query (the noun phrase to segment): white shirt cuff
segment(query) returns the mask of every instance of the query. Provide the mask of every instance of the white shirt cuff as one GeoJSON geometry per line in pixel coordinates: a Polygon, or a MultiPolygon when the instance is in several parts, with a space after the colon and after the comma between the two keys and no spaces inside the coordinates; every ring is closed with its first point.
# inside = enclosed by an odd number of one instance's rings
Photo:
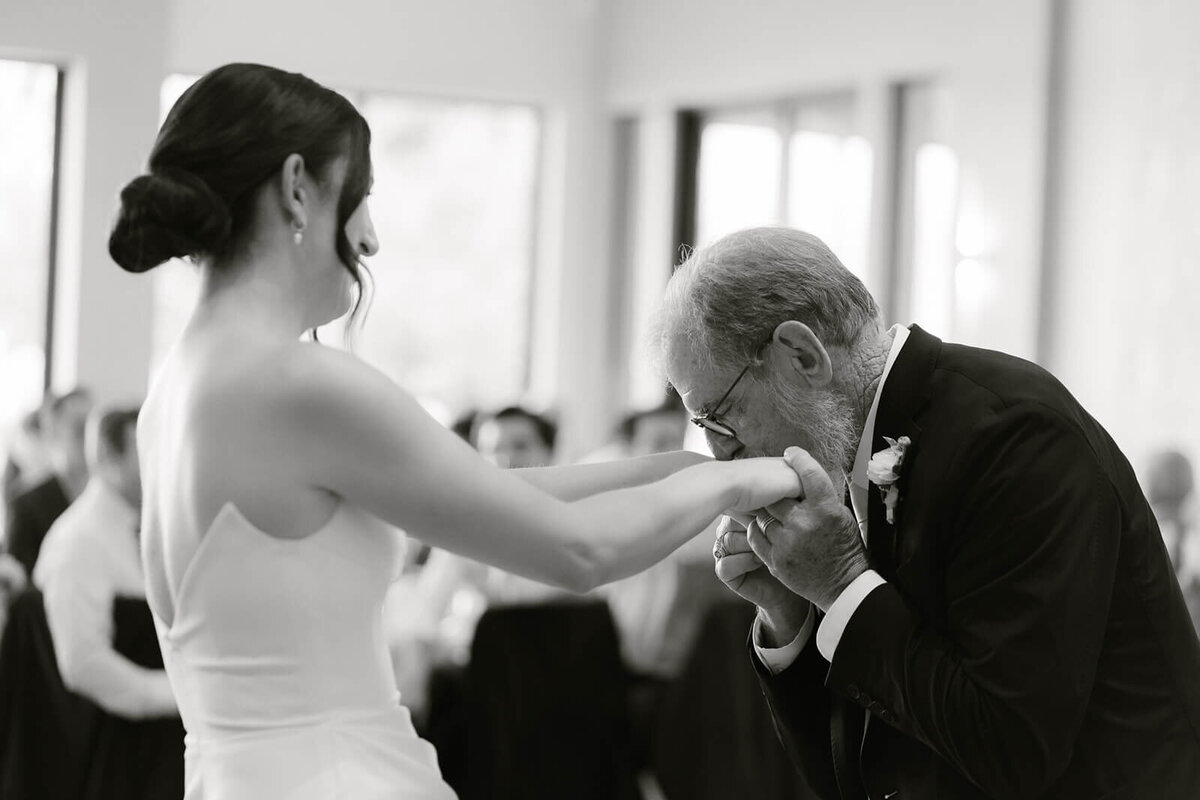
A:
{"type": "Polygon", "coordinates": [[[755,651],[759,659],[772,675],[778,675],[794,662],[811,636],[815,623],[815,616],[813,608],[810,603],[808,614],[795,638],[788,644],[778,648],[767,648],[762,646],[761,618],[756,617],[752,631],[752,639],[755,651]]]}
{"type": "Polygon", "coordinates": [[[856,578],[839,596],[830,607],[817,631],[816,640],[818,650],[827,661],[832,662],[837,647],[848,623],[859,606],[872,591],[887,582],[875,570],[868,570],[856,578]]]}

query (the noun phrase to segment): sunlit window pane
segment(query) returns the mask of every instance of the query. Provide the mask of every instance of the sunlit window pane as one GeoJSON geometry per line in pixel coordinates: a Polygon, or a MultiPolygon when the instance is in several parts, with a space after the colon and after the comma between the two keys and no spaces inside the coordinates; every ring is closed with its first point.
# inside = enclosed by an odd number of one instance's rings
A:
{"type": "MultiPolygon", "coordinates": [[[[166,357],[169,350],[182,331],[193,310],[199,287],[199,273],[196,265],[180,260],[176,260],[153,270],[153,304],[150,372],[153,376],[166,357]]],[[[160,91],[160,125],[183,92],[197,80],[199,76],[176,74],[165,78],[160,91]]]]}
{"type": "Polygon", "coordinates": [[[370,313],[356,350],[427,402],[451,409],[515,402],[527,387],[540,121],[537,111],[531,107],[445,102],[374,95],[364,98],[361,109],[371,125],[375,186],[369,205],[382,247],[378,256],[367,260],[376,284],[370,313]]]}
{"type": "Polygon", "coordinates": [[[52,65],[4,60],[0,60],[0,267],[0,417],[0,459],[6,449],[6,436],[17,416],[39,403],[44,383],[50,264],[50,244],[54,171],[54,145],[57,116],[58,68],[52,65]]]}
{"type": "Polygon", "coordinates": [[[933,332],[951,331],[954,304],[954,243],[958,182],[958,160],[954,150],[942,144],[924,143],[917,148],[914,161],[913,238],[912,266],[913,272],[912,317],[933,332]]]}
{"type": "Polygon", "coordinates": [[[736,122],[711,121],[702,128],[697,186],[696,246],[703,246],[726,234],[746,227],[779,224],[779,199],[782,147],[779,133],[773,126],[736,122]]]}
{"type": "Polygon", "coordinates": [[[799,129],[791,135],[788,217],[787,224],[818,236],[831,248],[845,266],[860,277],[865,277],[869,236],[872,166],[872,151],[865,138],[821,131],[799,129]]]}

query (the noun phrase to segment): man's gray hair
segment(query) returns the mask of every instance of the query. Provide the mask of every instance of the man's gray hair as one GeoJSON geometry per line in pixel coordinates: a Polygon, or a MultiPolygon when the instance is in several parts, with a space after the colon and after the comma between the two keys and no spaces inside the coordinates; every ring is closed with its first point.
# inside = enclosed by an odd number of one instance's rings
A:
{"type": "Polygon", "coordinates": [[[861,280],[848,270],[818,237],[798,230],[778,227],[762,227],[735,232],[690,255],[671,278],[655,330],[661,355],[681,336],[689,345],[694,356],[710,369],[732,368],[754,362],[761,346],[769,340],[777,324],[794,319],[808,325],[826,346],[852,347],[866,330],[878,330],[879,308],[861,280]]]}

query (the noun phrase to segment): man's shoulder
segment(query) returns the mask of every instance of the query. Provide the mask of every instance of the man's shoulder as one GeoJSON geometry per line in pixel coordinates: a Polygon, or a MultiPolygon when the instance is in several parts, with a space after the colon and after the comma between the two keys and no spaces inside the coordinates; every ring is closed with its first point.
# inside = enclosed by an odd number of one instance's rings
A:
{"type": "Polygon", "coordinates": [[[77,563],[86,563],[104,554],[103,532],[100,528],[93,509],[81,495],[82,502],[77,502],[68,507],[51,525],[43,541],[39,564],[46,558],[48,564],[77,563]]]}
{"type": "Polygon", "coordinates": [[[1055,404],[1076,403],[1067,388],[1050,372],[1034,362],[1002,352],[957,343],[944,343],[934,370],[935,381],[941,381],[946,389],[961,391],[974,389],[982,394],[990,395],[996,403],[1006,405],[1025,402],[1055,404]]]}
{"type": "Polygon", "coordinates": [[[925,415],[940,420],[940,428],[956,420],[960,425],[949,425],[957,437],[966,433],[961,427],[975,428],[990,418],[1001,416],[1014,421],[1036,419],[1040,422],[1082,433],[1091,439],[1100,434],[1099,426],[1064,384],[1046,369],[1031,361],[1004,353],[966,345],[944,343],[931,373],[925,415]]]}
{"type": "Polygon", "coordinates": [[[941,343],[926,386],[927,399],[916,419],[923,431],[924,449],[934,449],[948,460],[982,442],[991,447],[1012,436],[1028,437],[1034,431],[1092,452],[1107,451],[1112,447],[1109,437],[1064,385],[1047,370],[1028,360],[1000,352],[961,344],[941,343]]]}

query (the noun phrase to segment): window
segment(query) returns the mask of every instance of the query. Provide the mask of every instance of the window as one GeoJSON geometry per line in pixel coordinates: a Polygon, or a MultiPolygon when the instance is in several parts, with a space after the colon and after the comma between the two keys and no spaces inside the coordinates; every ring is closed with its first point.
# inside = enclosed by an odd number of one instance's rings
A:
{"type": "Polygon", "coordinates": [[[949,101],[945,87],[929,83],[914,83],[897,86],[899,163],[898,220],[898,250],[893,260],[897,275],[898,302],[896,306],[898,320],[915,320],[932,333],[944,337],[953,337],[958,296],[964,275],[969,279],[971,266],[957,265],[955,252],[959,178],[959,161],[956,153],[946,142],[947,116],[949,101]]]}
{"type": "MultiPolygon", "coordinates": [[[[180,261],[174,261],[156,268],[152,273],[153,285],[151,344],[151,375],[155,373],[186,324],[194,307],[199,289],[199,273],[193,264],[180,261]]],[[[171,108],[187,88],[197,80],[199,76],[185,75],[171,75],[166,78],[160,90],[160,127],[171,108]]]]}
{"type": "Polygon", "coordinates": [[[697,188],[697,211],[696,244],[702,246],[741,228],[782,223],[780,189],[782,185],[783,140],[768,111],[758,114],[714,116],[703,123],[701,135],[697,188]]]}
{"type": "Polygon", "coordinates": [[[850,270],[861,276],[865,274],[869,234],[873,155],[867,140],[856,133],[854,99],[851,94],[836,94],[786,102],[763,108],[705,114],[702,122],[698,166],[695,245],[703,245],[740,228],[763,225],[786,225],[807,231],[823,239],[850,270]]]}
{"type": "Polygon", "coordinates": [[[425,100],[368,94],[359,105],[371,125],[375,186],[370,208],[381,243],[380,255],[368,260],[376,284],[369,317],[355,350],[426,402],[452,411],[516,401],[528,386],[540,119],[532,107],[425,100]]]}
{"type": "Polygon", "coordinates": [[[0,60],[0,163],[0,311],[0,427],[0,459],[7,449],[6,435],[19,416],[40,403],[48,372],[49,332],[53,266],[56,147],[59,118],[60,69],[50,64],[0,60]]]}
{"type": "MultiPolygon", "coordinates": [[[[382,248],[377,256],[366,260],[374,285],[367,322],[352,342],[356,353],[391,376],[440,415],[451,415],[468,407],[493,406],[517,400],[528,387],[541,122],[537,109],[527,106],[412,98],[392,95],[347,93],[371,125],[375,184],[369,205],[382,248]]],[[[170,265],[161,271],[155,299],[155,360],[161,360],[187,318],[196,290],[195,271],[170,265]]],[[[194,79],[175,76],[164,85],[164,108],[168,107],[194,79]]],[[[338,323],[321,332],[322,341],[338,341],[342,327],[338,323]]]]}

